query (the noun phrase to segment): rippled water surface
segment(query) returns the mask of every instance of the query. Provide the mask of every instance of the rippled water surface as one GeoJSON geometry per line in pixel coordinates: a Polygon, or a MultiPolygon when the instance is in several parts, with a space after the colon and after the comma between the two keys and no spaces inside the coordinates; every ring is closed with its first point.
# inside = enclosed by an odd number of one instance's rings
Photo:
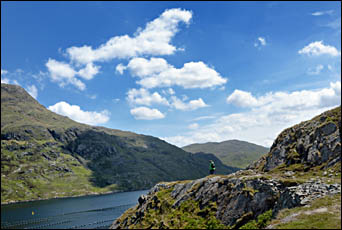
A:
{"type": "Polygon", "coordinates": [[[1,229],[21,228],[34,229],[42,229],[85,228],[91,229],[98,228],[108,228],[114,220],[120,216],[125,211],[129,208],[137,204],[138,197],[143,194],[147,194],[148,190],[142,190],[144,191],[139,191],[93,196],[79,197],[71,198],[55,199],[40,201],[27,202],[15,204],[1,205],[1,229]]]}

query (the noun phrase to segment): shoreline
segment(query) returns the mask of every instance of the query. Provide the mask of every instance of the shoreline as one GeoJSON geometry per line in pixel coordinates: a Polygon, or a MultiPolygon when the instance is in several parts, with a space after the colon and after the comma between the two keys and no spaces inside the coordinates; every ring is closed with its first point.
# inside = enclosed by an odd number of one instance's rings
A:
{"type": "MultiPolygon", "coordinates": [[[[28,200],[12,201],[5,202],[1,202],[1,205],[16,204],[24,203],[29,202],[38,201],[49,200],[56,199],[73,198],[79,197],[92,196],[104,195],[111,194],[119,193],[124,192],[132,192],[130,191],[119,190],[117,191],[111,191],[100,193],[95,193],[79,195],[67,196],[58,197],[44,198],[40,198],[28,200]]],[[[135,190],[138,191],[140,190],[135,190]]]]}

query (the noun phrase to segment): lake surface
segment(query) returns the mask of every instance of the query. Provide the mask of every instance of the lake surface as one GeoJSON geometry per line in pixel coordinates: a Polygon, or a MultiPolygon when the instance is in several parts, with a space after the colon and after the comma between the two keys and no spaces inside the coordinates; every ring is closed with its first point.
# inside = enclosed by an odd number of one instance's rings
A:
{"type": "Polygon", "coordinates": [[[143,190],[141,191],[127,192],[111,194],[92,196],[45,200],[28,202],[13,204],[1,205],[1,229],[25,228],[30,229],[71,229],[84,228],[91,229],[100,228],[104,229],[109,227],[115,219],[119,217],[124,211],[138,203],[138,197],[143,194],[147,194],[148,190],[143,190]]]}

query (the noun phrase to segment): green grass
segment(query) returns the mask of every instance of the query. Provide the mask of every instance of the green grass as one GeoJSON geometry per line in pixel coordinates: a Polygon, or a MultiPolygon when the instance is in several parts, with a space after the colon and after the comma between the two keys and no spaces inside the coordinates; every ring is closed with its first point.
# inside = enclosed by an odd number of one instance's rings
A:
{"type": "Polygon", "coordinates": [[[332,196],[326,196],[322,198],[318,199],[313,202],[308,206],[294,208],[281,210],[276,217],[277,218],[270,223],[276,228],[281,229],[341,229],[341,194],[337,194],[332,196]],[[288,217],[295,214],[297,214],[290,222],[282,223],[285,217],[288,217]],[[327,208],[327,211],[321,212],[314,212],[321,208],[327,208]]]}
{"type": "MultiPolygon", "coordinates": [[[[164,228],[187,229],[227,229],[228,227],[224,225],[214,217],[217,210],[216,202],[211,202],[206,206],[200,210],[199,203],[191,199],[183,202],[178,208],[172,208],[172,204],[176,201],[170,196],[173,187],[161,190],[154,195],[159,199],[152,199],[151,207],[145,211],[144,217],[141,222],[140,222],[135,225],[130,225],[129,228],[145,229],[146,228],[164,228]]],[[[121,222],[127,218],[129,220],[134,219],[136,214],[134,209],[128,209],[119,219],[121,222]]]]}
{"type": "Polygon", "coordinates": [[[258,216],[257,219],[258,220],[252,220],[250,221],[246,224],[240,227],[239,229],[264,229],[270,222],[272,218],[272,210],[269,210],[264,213],[258,216]]]}
{"type": "Polygon", "coordinates": [[[52,147],[44,147],[45,141],[34,142],[30,141],[36,147],[28,150],[32,155],[21,155],[28,149],[22,149],[29,143],[25,141],[7,141],[1,140],[1,203],[30,200],[83,195],[109,192],[117,190],[117,185],[113,184],[102,188],[94,186],[91,182],[92,172],[77,161],[73,156],[62,153],[59,144],[52,147]],[[7,146],[17,146],[19,150],[13,151],[8,151],[7,146]],[[48,155],[52,160],[45,159],[40,153],[48,155]],[[72,170],[68,172],[61,170],[57,170],[58,168],[72,170]],[[40,148],[40,151],[35,151],[40,148]]]}

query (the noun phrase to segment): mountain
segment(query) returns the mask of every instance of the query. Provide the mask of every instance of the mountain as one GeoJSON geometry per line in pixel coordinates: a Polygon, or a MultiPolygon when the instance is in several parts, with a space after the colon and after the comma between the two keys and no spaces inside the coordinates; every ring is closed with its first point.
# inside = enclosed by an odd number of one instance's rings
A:
{"type": "Polygon", "coordinates": [[[285,130],[276,138],[269,152],[243,170],[227,175],[210,176],[192,181],[176,181],[156,184],[146,195],[140,196],[136,206],[129,209],[113,223],[110,228],[137,228],[220,229],[226,228],[255,229],[275,228],[286,229],[310,229],[314,228],[329,229],[340,229],[341,225],[341,106],[325,112],[308,121],[303,122],[285,130]]]}
{"type": "Polygon", "coordinates": [[[225,164],[229,166],[241,168],[245,168],[251,163],[258,159],[263,155],[269,151],[269,149],[265,147],[251,143],[243,141],[235,140],[227,140],[229,141],[217,142],[209,142],[201,144],[193,144],[186,146],[182,147],[182,149],[188,152],[194,153],[198,152],[213,153],[217,157],[225,164]]]}
{"type": "Polygon", "coordinates": [[[225,166],[213,154],[192,154],[155,137],[137,134],[130,132],[86,125],[74,121],[66,117],[53,113],[40,104],[21,87],[2,83],[1,88],[1,203],[18,201],[103,193],[117,191],[127,191],[151,188],[156,182],[200,178],[208,174],[209,159],[215,160],[218,174],[229,174],[239,169],[225,166]]]}

